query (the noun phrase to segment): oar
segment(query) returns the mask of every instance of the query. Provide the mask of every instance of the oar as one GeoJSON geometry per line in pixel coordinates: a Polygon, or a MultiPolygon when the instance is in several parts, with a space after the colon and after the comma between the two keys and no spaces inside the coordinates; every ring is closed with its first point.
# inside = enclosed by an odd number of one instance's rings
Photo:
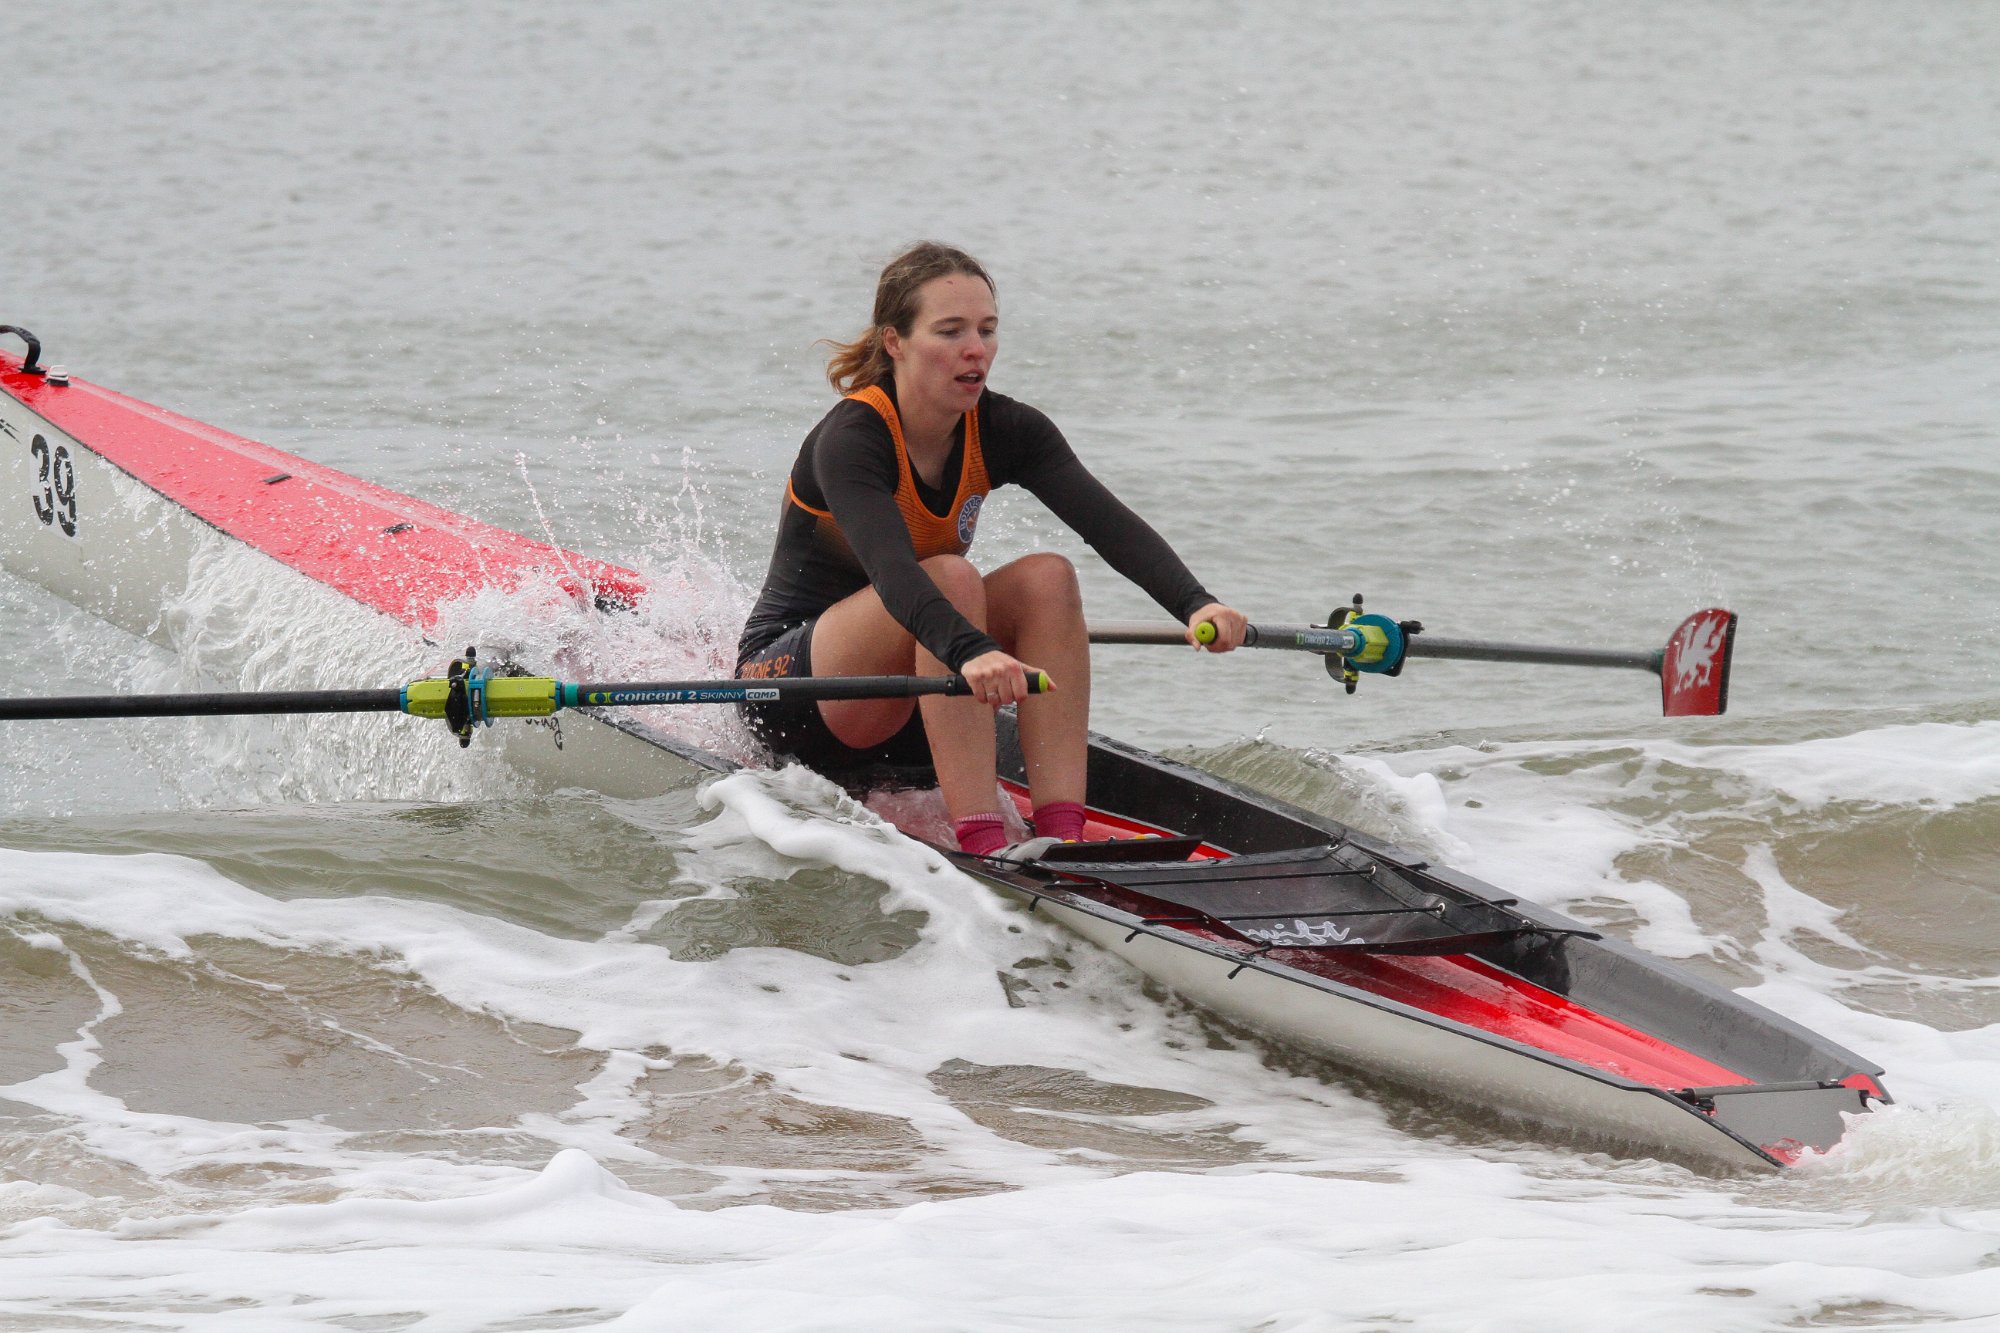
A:
{"type": "MultiPolygon", "coordinates": [[[[969,695],[971,688],[962,676],[880,676],[710,680],[574,684],[543,677],[489,673],[469,650],[467,657],[454,661],[448,677],[417,680],[398,688],[0,699],[0,720],[155,717],[373,712],[393,712],[446,720],[463,745],[469,744],[472,726],[505,717],[546,717],[566,708],[735,703],[748,701],[819,700],[969,695]]],[[[1040,693],[1052,688],[1045,672],[1028,675],[1029,693],[1040,693]]]]}
{"type": "MultiPolygon", "coordinates": [[[[1725,712],[1736,615],[1719,607],[1698,611],[1683,621],[1663,647],[1646,652],[1546,646],[1435,637],[1424,634],[1418,622],[1395,623],[1379,616],[1358,614],[1357,608],[1341,608],[1333,625],[1254,624],[1247,627],[1244,646],[1312,652],[1324,656],[1329,673],[1344,681],[1352,693],[1356,671],[1395,675],[1408,657],[1637,669],[1660,677],[1664,716],[1713,716],[1725,712]]],[[[1090,642],[1106,644],[1185,644],[1185,631],[1177,626],[1147,622],[1094,623],[1089,629],[1090,642]]],[[[1214,641],[1213,625],[1199,625],[1196,636],[1204,643],[1214,641]]]]}

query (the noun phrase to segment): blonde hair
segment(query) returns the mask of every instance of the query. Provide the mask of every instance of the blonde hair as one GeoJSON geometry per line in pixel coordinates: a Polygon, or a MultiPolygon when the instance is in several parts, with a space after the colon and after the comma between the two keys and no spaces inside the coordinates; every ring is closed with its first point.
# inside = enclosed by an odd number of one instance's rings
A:
{"type": "Polygon", "coordinates": [[[819,343],[833,349],[826,372],[831,387],[843,395],[892,380],[894,364],[883,345],[883,331],[892,327],[905,337],[911,333],[918,311],[920,290],[932,279],[953,274],[966,274],[983,280],[991,291],[995,290],[992,279],[980,263],[964,251],[929,240],[912,246],[885,266],[878,281],[871,324],[856,339],[844,343],[825,338],[819,343]]]}

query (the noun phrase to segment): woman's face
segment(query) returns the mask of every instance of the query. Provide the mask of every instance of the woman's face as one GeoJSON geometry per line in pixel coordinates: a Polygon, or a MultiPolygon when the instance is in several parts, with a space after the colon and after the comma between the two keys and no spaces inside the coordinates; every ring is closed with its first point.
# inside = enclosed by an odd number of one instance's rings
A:
{"type": "Polygon", "coordinates": [[[931,279],[919,289],[918,313],[907,336],[892,328],[884,330],[883,345],[896,366],[896,386],[899,399],[962,413],[976,405],[997,352],[997,309],[992,290],[976,275],[957,273],[931,279]]]}

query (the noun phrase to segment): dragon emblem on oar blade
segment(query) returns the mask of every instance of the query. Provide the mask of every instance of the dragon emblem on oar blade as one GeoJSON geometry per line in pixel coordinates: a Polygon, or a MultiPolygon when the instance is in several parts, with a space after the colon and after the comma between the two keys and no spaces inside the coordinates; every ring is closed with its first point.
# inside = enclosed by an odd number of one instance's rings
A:
{"type": "Polygon", "coordinates": [[[1676,638],[1675,670],[1677,687],[1684,688],[1707,683],[1714,668],[1723,644],[1726,617],[1714,615],[1684,626],[1676,638]]]}
{"type": "Polygon", "coordinates": [[[1671,638],[1660,662],[1664,710],[1667,716],[1716,715],[1725,711],[1735,615],[1727,610],[1713,607],[1686,618],[1671,638]]]}

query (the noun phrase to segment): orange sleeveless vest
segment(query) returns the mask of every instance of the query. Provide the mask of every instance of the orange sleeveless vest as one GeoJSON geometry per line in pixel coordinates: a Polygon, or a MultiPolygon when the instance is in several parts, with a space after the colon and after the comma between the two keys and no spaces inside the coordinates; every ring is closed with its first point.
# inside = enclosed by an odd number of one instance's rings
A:
{"type": "MultiPolygon", "coordinates": [[[[974,539],[980,507],[991,488],[981,452],[977,409],[964,414],[964,455],[958,487],[947,515],[934,515],[918,494],[898,413],[887,393],[877,385],[847,395],[868,405],[882,417],[890,430],[896,453],[898,477],[894,498],[908,528],[917,560],[945,554],[963,555],[974,539]]],[[[786,500],[815,517],[838,533],[838,525],[830,512],[807,505],[798,496],[787,478],[786,500]]]]}

